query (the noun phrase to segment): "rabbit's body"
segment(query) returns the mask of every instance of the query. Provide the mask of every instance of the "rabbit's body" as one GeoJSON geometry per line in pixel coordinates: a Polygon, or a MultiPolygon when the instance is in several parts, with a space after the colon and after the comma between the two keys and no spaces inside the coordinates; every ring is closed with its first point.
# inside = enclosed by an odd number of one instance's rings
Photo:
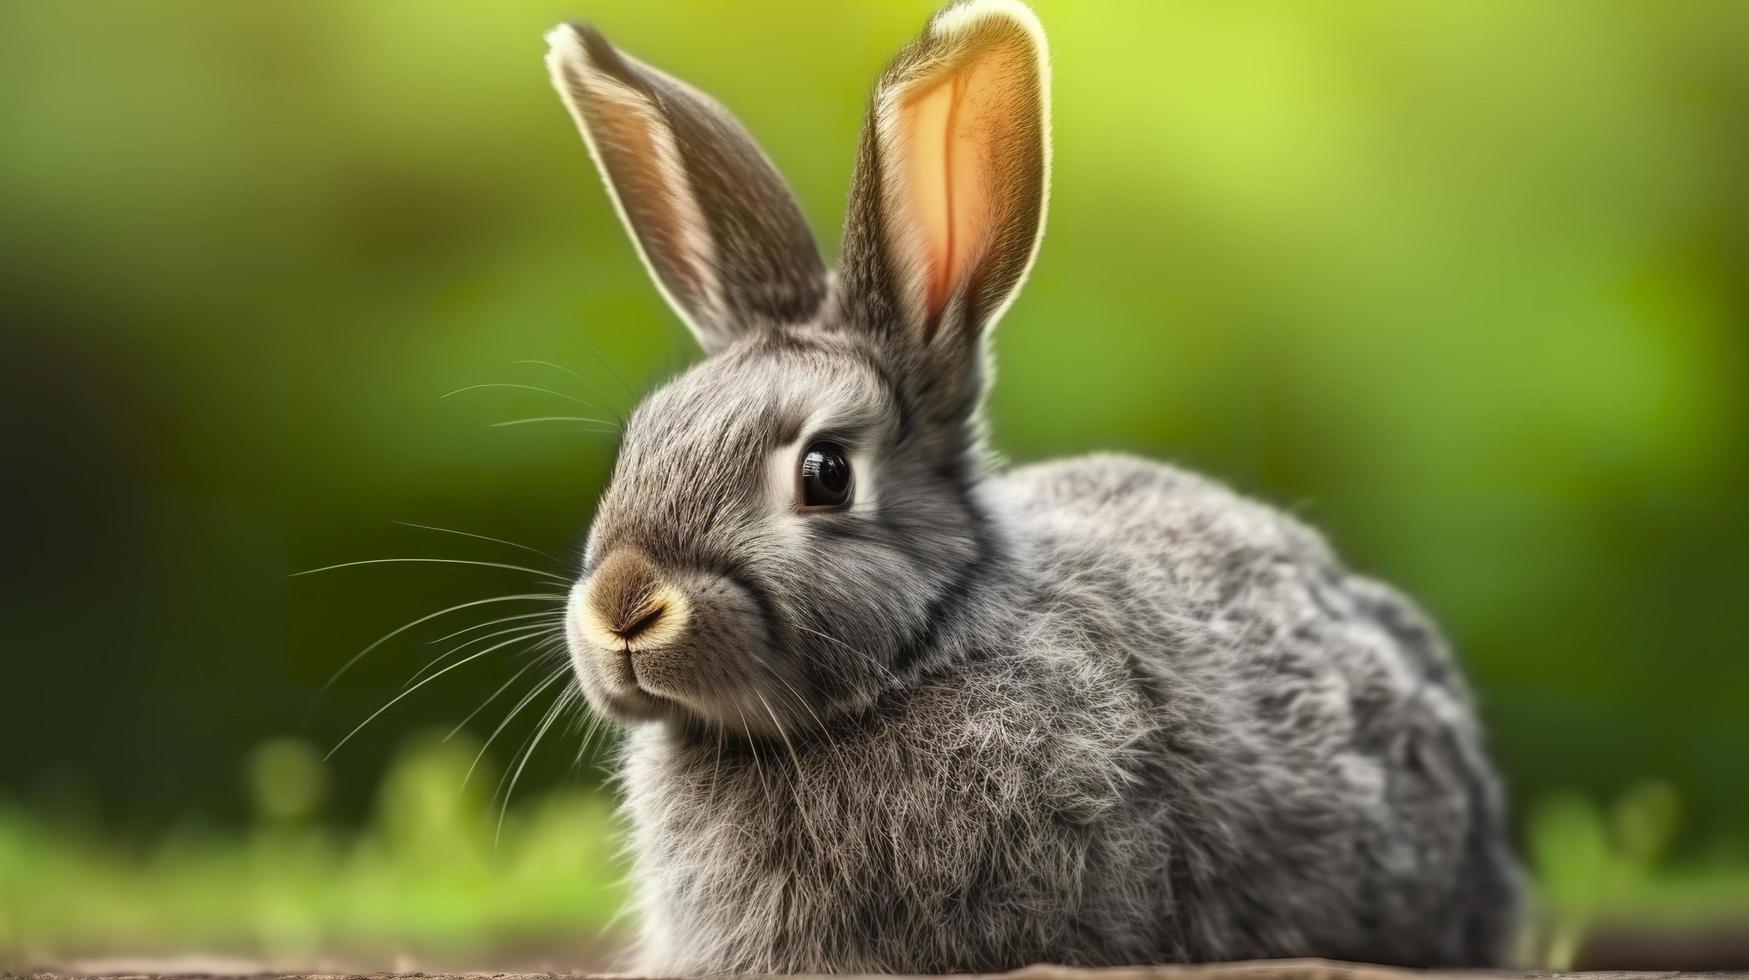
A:
{"type": "Polygon", "coordinates": [[[631,732],[623,776],[644,932],[642,970],[658,973],[1001,970],[1043,960],[1099,964],[1313,955],[1423,965],[1496,963],[1515,923],[1516,871],[1502,843],[1502,811],[1464,691],[1436,634],[1402,597],[1341,569],[1314,531],[1193,474],[1128,457],[1099,456],[1023,468],[987,483],[988,510],[1008,516],[997,536],[1003,551],[963,617],[942,630],[942,668],[858,716],[749,748],[651,725],[631,732]]]}
{"type": "Polygon", "coordinates": [[[1501,962],[1516,919],[1516,878],[1495,783],[1464,686],[1436,633],[1404,598],[1343,570],[1314,531],[1205,479],[1128,457],[1098,456],[992,474],[981,417],[990,329],[1020,289],[1042,233],[1048,177],[1048,63],[1040,25],[1019,0],[965,0],[943,9],[886,70],[865,123],[837,275],[830,275],[782,178],[731,115],[697,90],[626,56],[585,26],[556,29],[548,63],[651,273],[710,356],[648,397],[628,419],[613,477],[598,504],[565,624],[576,676],[590,707],[628,727],[621,769],[642,935],[638,967],[647,973],[1003,970],[1039,960],[1100,964],[1302,955],[1478,967],[1501,962]]]}

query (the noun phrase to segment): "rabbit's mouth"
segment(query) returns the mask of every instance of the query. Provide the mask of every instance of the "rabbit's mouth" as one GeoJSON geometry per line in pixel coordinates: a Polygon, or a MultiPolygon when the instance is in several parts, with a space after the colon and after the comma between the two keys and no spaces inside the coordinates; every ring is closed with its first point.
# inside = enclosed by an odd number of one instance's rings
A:
{"type": "Polygon", "coordinates": [[[684,702],[647,685],[639,678],[637,670],[638,657],[628,645],[622,645],[619,649],[609,652],[605,659],[607,663],[607,671],[612,677],[617,692],[640,697],[660,704],[664,703],[684,708],[684,702]]]}
{"type": "Polygon", "coordinates": [[[638,674],[636,656],[622,645],[615,650],[577,644],[574,627],[570,653],[573,666],[585,694],[598,712],[620,722],[632,722],[697,713],[684,700],[642,680],[638,674]]]}

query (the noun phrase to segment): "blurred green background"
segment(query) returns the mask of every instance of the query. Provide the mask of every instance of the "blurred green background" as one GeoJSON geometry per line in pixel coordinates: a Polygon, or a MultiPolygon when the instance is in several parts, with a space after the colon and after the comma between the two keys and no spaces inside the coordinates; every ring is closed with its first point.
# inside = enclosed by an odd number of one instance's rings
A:
{"type": "MultiPolygon", "coordinates": [[[[0,593],[0,962],[198,950],[273,957],[589,958],[611,941],[620,872],[599,761],[566,712],[504,793],[556,685],[505,724],[464,786],[475,752],[558,658],[504,647],[428,684],[319,761],[465,626],[554,607],[537,600],[470,607],[395,636],[315,698],[334,671],[383,632],[458,602],[551,590],[526,573],[462,565],[385,563],[290,579],[326,564],[409,556],[529,564],[566,575],[614,447],[582,425],[493,423],[590,413],[563,395],[623,408],[697,355],[644,276],[541,66],[545,28],[584,15],[629,50],[720,96],[788,173],[830,254],[864,100],[884,59],[919,28],[934,4],[576,0],[69,3],[13,0],[0,7],[0,487],[8,524],[0,593]],[[560,557],[403,525],[399,520],[504,538],[560,557]],[[445,743],[441,737],[508,681],[509,687],[445,743]]],[[[1289,508],[1327,530],[1354,565],[1404,585],[1438,615],[1467,660],[1564,943],[1598,915],[1716,918],[1749,909],[1749,659],[1743,638],[1749,490],[1749,4],[1738,2],[1038,2],[1055,54],[1055,178],[1049,232],[1030,286],[999,329],[994,437],[1015,461],[1114,447],[1175,459],[1289,508]]]]}

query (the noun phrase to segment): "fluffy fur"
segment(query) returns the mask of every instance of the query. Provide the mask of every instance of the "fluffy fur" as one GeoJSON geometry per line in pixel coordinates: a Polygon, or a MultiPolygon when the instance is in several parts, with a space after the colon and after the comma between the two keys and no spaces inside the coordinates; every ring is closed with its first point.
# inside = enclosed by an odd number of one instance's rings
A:
{"type": "Polygon", "coordinates": [[[996,971],[1044,960],[1088,965],[1308,955],[1431,966],[1498,965],[1515,930],[1519,888],[1499,795],[1463,681],[1437,632],[1404,597],[1344,569],[1315,531],[1204,478],[1130,456],[1094,456],[999,472],[985,451],[980,416],[988,333],[1035,255],[1048,183],[1047,63],[1036,19],[1013,0],[952,5],[894,60],[877,91],[857,164],[839,277],[829,279],[783,181],[725,109],[619,53],[588,27],[558,28],[550,65],[656,278],[712,356],[653,394],[632,416],[613,478],[599,505],[572,600],[571,656],[589,704],[628,727],[620,767],[640,915],[639,971],[655,974],[996,971]],[[795,485],[799,455],[822,440],[844,448],[854,467],[853,503],[835,510],[803,507],[795,485]],[[655,623],[621,642],[612,625],[655,623]]]}

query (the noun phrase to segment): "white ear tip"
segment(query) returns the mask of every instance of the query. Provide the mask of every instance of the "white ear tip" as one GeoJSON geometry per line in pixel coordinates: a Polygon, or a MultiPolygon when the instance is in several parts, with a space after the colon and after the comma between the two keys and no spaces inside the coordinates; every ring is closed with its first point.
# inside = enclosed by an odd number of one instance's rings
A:
{"type": "Polygon", "coordinates": [[[589,61],[581,31],[577,25],[570,23],[561,23],[552,28],[543,36],[548,46],[547,61],[549,65],[565,62],[587,65],[589,61]]]}
{"type": "Polygon", "coordinates": [[[1020,0],[964,0],[940,11],[930,24],[931,33],[940,36],[949,36],[963,32],[981,22],[992,20],[1008,21],[1018,27],[1040,46],[1044,46],[1044,31],[1041,23],[1030,6],[1020,0]]]}

